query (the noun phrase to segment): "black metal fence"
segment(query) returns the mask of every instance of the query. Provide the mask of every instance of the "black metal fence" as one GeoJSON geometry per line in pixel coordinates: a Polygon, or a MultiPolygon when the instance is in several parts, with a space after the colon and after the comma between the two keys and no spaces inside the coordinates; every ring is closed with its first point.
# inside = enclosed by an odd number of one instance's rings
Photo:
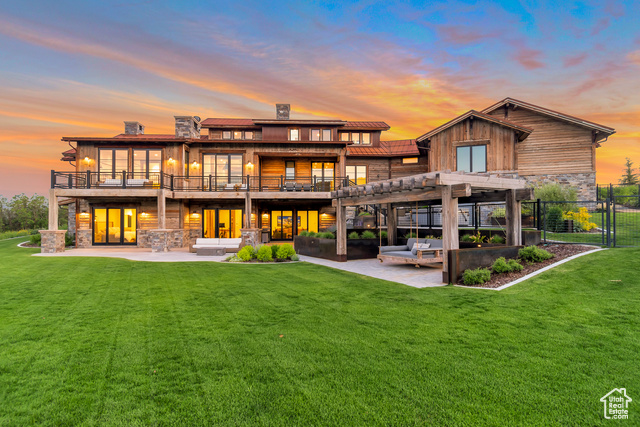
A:
{"type": "Polygon", "coordinates": [[[592,201],[555,202],[551,201],[541,202],[541,216],[540,220],[543,242],[548,243],[579,244],[587,244],[611,247],[640,246],[640,211],[638,207],[640,203],[640,196],[636,195],[628,196],[615,196],[611,199],[592,201]]]}

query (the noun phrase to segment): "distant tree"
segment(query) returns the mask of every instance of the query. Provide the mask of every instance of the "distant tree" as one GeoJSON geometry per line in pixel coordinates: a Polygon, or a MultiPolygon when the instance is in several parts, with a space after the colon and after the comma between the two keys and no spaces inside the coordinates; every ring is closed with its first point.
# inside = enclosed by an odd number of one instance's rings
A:
{"type": "Polygon", "coordinates": [[[48,212],[47,199],[42,196],[36,195],[29,197],[24,194],[14,196],[8,203],[5,198],[0,198],[0,210],[3,229],[8,230],[15,231],[23,229],[43,229],[47,227],[48,223],[48,212]]]}
{"type": "Polygon", "coordinates": [[[8,202],[6,198],[0,196],[0,232],[7,231],[8,229],[8,202]]]}
{"type": "Polygon", "coordinates": [[[639,184],[639,174],[633,171],[637,171],[633,166],[634,163],[627,156],[626,160],[624,173],[619,181],[620,184],[639,184]]]}

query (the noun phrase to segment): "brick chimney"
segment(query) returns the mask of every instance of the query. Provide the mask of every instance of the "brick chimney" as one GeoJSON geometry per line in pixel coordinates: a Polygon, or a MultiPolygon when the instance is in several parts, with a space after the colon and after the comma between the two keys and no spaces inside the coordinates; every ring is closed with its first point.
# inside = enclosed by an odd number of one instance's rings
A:
{"type": "Polygon", "coordinates": [[[276,116],[277,120],[289,120],[290,116],[290,104],[276,104],[276,110],[277,114],[276,116]]]}
{"type": "Polygon", "coordinates": [[[201,127],[200,122],[200,118],[197,116],[174,116],[175,120],[175,138],[182,138],[195,139],[200,138],[200,131],[201,127]]]}
{"type": "Polygon", "coordinates": [[[123,132],[127,135],[139,135],[144,134],[144,126],[138,122],[136,121],[124,121],[125,127],[125,132],[123,132]]]}

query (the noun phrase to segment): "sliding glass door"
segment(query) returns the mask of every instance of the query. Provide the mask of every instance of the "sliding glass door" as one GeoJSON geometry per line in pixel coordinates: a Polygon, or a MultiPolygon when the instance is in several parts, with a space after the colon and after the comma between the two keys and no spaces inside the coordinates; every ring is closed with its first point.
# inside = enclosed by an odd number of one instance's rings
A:
{"type": "Polygon", "coordinates": [[[243,218],[242,209],[204,209],[203,232],[203,236],[206,238],[240,238],[243,218]]]}
{"type": "Polygon", "coordinates": [[[137,232],[136,209],[122,208],[93,208],[93,244],[98,245],[135,245],[137,241],[137,232]]]}
{"type": "Polygon", "coordinates": [[[319,224],[319,216],[318,211],[308,211],[281,210],[277,211],[271,211],[271,240],[293,240],[293,236],[298,234],[303,231],[309,231],[318,232],[319,224]],[[294,221],[294,213],[296,220],[294,221]]]}

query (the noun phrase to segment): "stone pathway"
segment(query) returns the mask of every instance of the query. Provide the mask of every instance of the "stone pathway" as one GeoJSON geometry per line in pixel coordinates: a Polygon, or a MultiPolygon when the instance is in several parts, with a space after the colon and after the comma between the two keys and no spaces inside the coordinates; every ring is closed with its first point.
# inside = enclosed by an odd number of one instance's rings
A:
{"type": "MultiPolygon", "coordinates": [[[[354,273],[399,283],[418,288],[441,286],[445,285],[442,281],[442,271],[441,267],[436,268],[426,267],[417,268],[411,265],[401,264],[380,263],[377,259],[359,260],[344,262],[338,262],[306,256],[300,256],[301,260],[307,262],[354,273]]],[[[159,262],[221,262],[228,256],[198,256],[194,253],[190,253],[186,248],[173,249],[168,252],[151,252],[151,250],[131,247],[111,247],[107,248],[69,249],[62,253],[45,254],[39,253],[32,256],[57,257],[104,257],[121,258],[136,261],[159,262]]]]}

